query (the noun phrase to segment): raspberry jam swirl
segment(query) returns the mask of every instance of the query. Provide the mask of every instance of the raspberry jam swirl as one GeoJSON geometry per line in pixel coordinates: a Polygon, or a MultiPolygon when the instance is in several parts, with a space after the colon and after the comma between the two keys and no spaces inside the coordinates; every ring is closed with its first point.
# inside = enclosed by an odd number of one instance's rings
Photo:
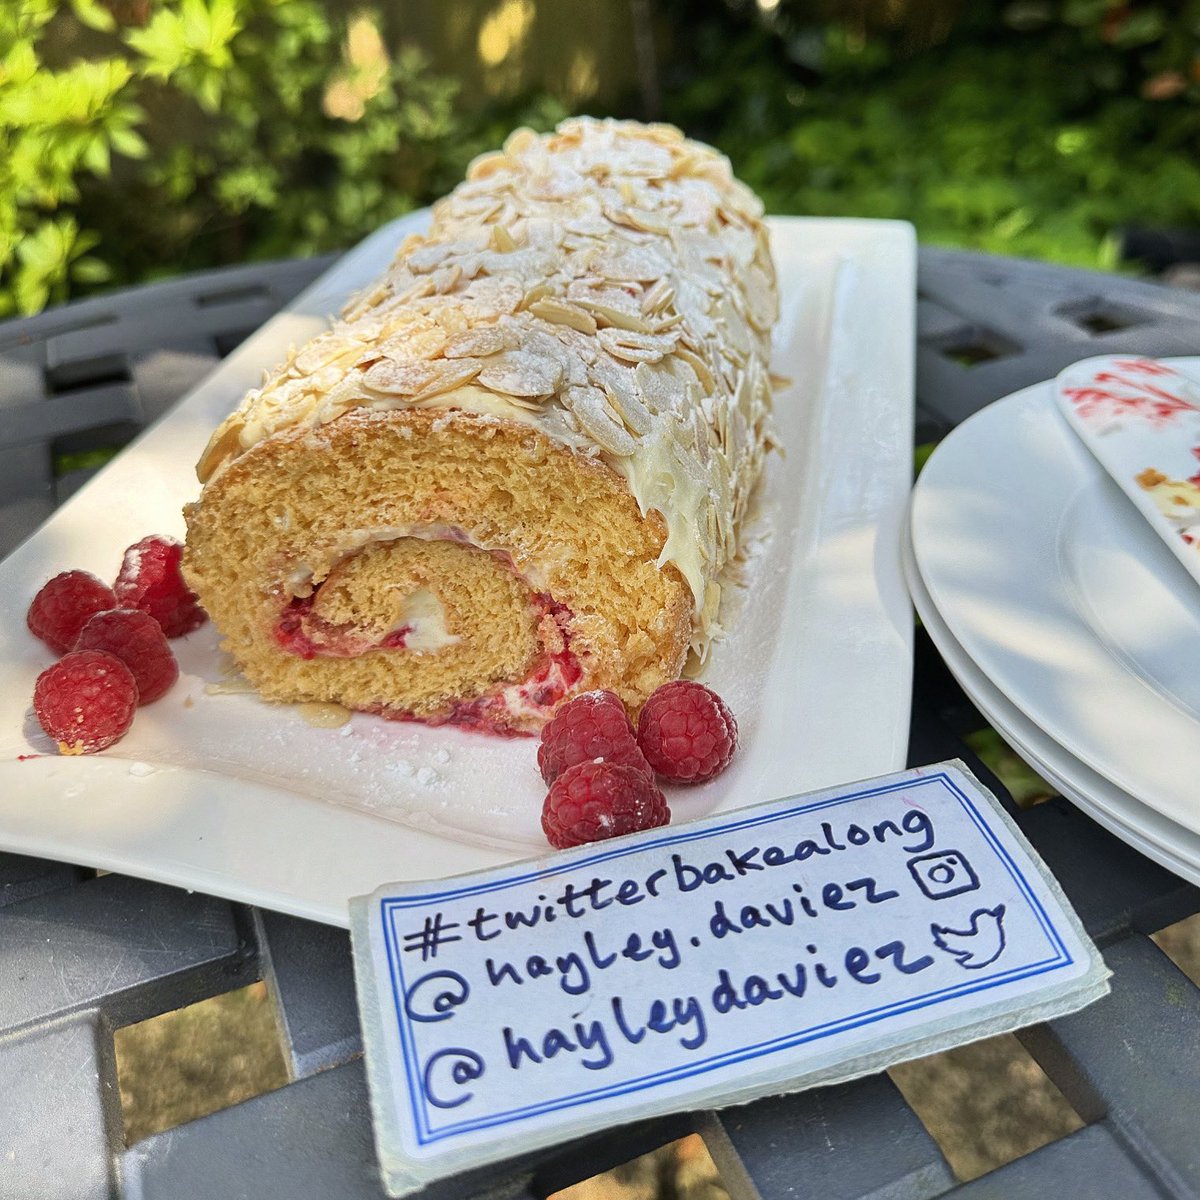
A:
{"type": "Polygon", "coordinates": [[[307,660],[317,657],[352,658],[374,650],[404,649],[414,628],[407,623],[389,632],[381,639],[353,625],[331,623],[313,612],[318,587],[307,597],[291,599],[275,626],[275,641],[286,651],[307,660]]]}
{"type": "Polygon", "coordinates": [[[547,593],[536,593],[533,601],[542,612],[537,626],[544,653],[526,678],[469,701],[456,701],[448,713],[427,718],[419,718],[407,713],[388,712],[383,714],[397,718],[421,720],[430,725],[452,724],[502,736],[534,736],[534,731],[524,727],[533,719],[540,724],[549,719],[558,703],[569,694],[583,676],[583,668],[578,657],[572,649],[569,628],[572,613],[566,606],[556,601],[547,593]]]}
{"type": "MultiPolygon", "coordinates": [[[[507,737],[532,735],[531,724],[541,725],[584,675],[582,664],[571,646],[571,610],[545,591],[531,594],[541,652],[527,676],[519,681],[500,684],[482,696],[452,702],[446,711],[426,716],[382,704],[368,710],[390,719],[414,721],[434,726],[449,724],[507,737]]],[[[349,659],[367,653],[386,651],[420,652],[428,642],[429,632],[417,628],[414,623],[404,623],[381,637],[356,625],[331,623],[313,611],[320,585],[316,585],[309,596],[290,598],[274,628],[275,641],[286,652],[307,660],[319,657],[349,659]]],[[[441,644],[457,642],[455,637],[441,644]]]]}

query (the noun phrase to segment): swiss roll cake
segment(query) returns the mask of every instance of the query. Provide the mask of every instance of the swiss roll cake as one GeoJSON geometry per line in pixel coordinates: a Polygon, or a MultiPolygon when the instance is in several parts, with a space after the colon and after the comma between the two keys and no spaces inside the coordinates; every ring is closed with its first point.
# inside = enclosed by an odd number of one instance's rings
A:
{"type": "Polygon", "coordinates": [[[596,688],[612,689],[633,710],[720,634],[721,596],[738,556],[739,535],[772,438],[768,354],[778,295],[761,205],[719,154],[667,126],[577,119],[542,137],[524,129],[472,164],[466,180],[433,208],[429,232],[406,239],[389,268],[326,331],[292,353],[216,430],[198,464],[201,494],[189,508],[184,571],[245,677],[269,700],[331,702],[393,718],[458,724],[506,734],[536,732],[564,698],[596,688]]]}

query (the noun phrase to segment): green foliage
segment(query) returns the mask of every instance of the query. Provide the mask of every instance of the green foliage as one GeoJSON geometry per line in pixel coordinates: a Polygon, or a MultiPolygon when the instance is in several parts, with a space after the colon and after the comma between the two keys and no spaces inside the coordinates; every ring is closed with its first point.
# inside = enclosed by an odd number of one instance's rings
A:
{"type": "MultiPolygon", "coordinates": [[[[715,10],[709,21],[692,27],[687,68],[676,82],[667,116],[721,146],[772,211],[904,218],[915,223],[922,240],[1106,268],[1116,265],[1116,231],[1124,224],[1196,227],[1200,218],[1200,3],[1117,5],[1104,0],[941,7],[945,34],[938,45],[913,45],[913,31],[903,26],[804,26],[799,20],[812,6],[783,1],[774,20],[762,26],[743,20],[731,29],[729,11],[715,10]]],[[[920,7],[924,30],[940,25],[930,5],[878,5],[893,15],[920,7]]]]}
{"type": "Polygon", "coordinates": [[[122,26],[113,13],[138,13],[135,5],[93,0],[15,0],[0,8],[0,313],[33,312],[79,285],[126,281],[249,256],[294,255],[348,244],[375,226],[427,199],[430,179],[464,165],[455,147],[455,84],[432,74],[416,49],[390,48],[381,15],[370,7],[339,16],[320,0],[157,0],[145,5],[142,22],[122,26]],[[86,51],[61,62],[63,46],[86,51]]]}
{"type": "Polygon", "coordinates": [[[143,28],[131,30],[125,37],[125,44],[141,56],[140,74],[149,79],[171,80],[197,100],[207,112],[219,111],[225,73],[234,63],[230,45],[243,26],[243,15],[236,0],[181,0],[178,9],[160,8],[143,28]]]}
{"type": "MultiPolygon", "coordinates": [[[[546,128],[566,114],[565,104],[544,93],[503,109],[463,113],[454,81],[436,74],[405,40],[405,6],[358,0],[0,0],[0,314],[31,312],[83,290],[251,258],[313,253],[351,244],[373,228],[451,188],[472,156],[496,144],[517,123],[546,128]]],[[[1104,267],[1115,264],[1115,232],[1124,224],[1200,226],[1200,0],[860,0],[852,6],[821,0],[659,0],[663,115],[721,147],[773,211],[912,219],[924,240],[1104,267]]]]}
{"type": "MultiPolygon", "coordinates": [[[[132,70],[120,60],[82,61],[57,70],[41,62],[37,43],[56,12],[51,0],[17,0],[0,8],[0,313],[37,311],[50,299],[62,299],[69,281],[98,282],[109,276],[103,259],[87,254],[98,242],[94,232],[81,230],[74,216],[57,210],[80,197],[76,180],[84,172],[100,178],[109,175],[111,149],[121,147],[132,156],[144,148],[134,129],[142,114],[126,94],[132,70]]],[[[84,20],[103,25],[104,13],[83,1],[75,7],[84,20]]]]}
{"type": "MultiPolygon", "coordinates": [[[[126,266],[135,277],[166,261],[173,269],[233,258],[311,253],[347,244],[424,199],[423,184],[454,129],[454,85],[431,75],[415,49],[387,50],[377,16],[366,10],[339,24],[317,0],[211,0],[182,0],[178,13],[164,8],[138,35],[135,44],[148,52],[142,76],[156,89],[147,135],[155,150],[139,184],[151,220],[140,233],[137,259],[126,266]],[[196,102],[191,110],[179,103],[178,91],[196,102]],[[154,197],[167,198],[169,207],[155,209],[154,197]]],[[[123,194],[100,219],[103,231],[118,234],[123,194]]],[[[105,198],[96,188],[98,210],[105,198]]]]}

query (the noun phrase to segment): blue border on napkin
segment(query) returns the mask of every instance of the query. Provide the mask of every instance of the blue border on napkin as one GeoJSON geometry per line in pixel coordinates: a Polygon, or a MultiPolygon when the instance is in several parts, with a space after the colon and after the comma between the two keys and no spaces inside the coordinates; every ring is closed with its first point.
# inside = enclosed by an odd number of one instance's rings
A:
{"type": "Polygon", "coordinates": [[[544,867],[511,877],[381,901],[381,918],[417,1141],[422,1146],[464,1133],[516,1122],[544,1112],[573,1107],[589,1101],[643,1091],[657,1084],[708,1072],[730,1064],[750,1060],[848,1030],[876,1023],[892,1015],[926,1008],[946,999],[991,989],[1004,984],[1060,969],[1075,962],[1026,880],[967,795],[943,771],[918,779],[910,778],[853,793],[691,831],[686,829],[598,853],[571,863],[571,870],[624,857],[647,848],[697,841],[890,792],[940,785],[955,796],[1005,867],[1033,911],[1057,955],[977,982],[969,982],[788,1034],[781,1037],[676,1068],[478,1118],[432,1128],[402,998],[406,990],[392,915],[398,910],[490,892],[561,873],[563,867],[544,867]]]}

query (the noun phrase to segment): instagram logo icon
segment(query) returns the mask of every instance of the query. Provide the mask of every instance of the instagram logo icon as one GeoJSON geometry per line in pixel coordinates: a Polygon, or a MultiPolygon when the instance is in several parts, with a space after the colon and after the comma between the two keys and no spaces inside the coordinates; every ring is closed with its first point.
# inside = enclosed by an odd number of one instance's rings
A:
{"type": "Polygon", "coordinates": [[[927,898],[935,900],[951,897],[975,890],[980,886],[978,877],[965,855],[956,850],[946,850],[926,854],[908,860],[908,868],[921,891],[927,898]]]}

